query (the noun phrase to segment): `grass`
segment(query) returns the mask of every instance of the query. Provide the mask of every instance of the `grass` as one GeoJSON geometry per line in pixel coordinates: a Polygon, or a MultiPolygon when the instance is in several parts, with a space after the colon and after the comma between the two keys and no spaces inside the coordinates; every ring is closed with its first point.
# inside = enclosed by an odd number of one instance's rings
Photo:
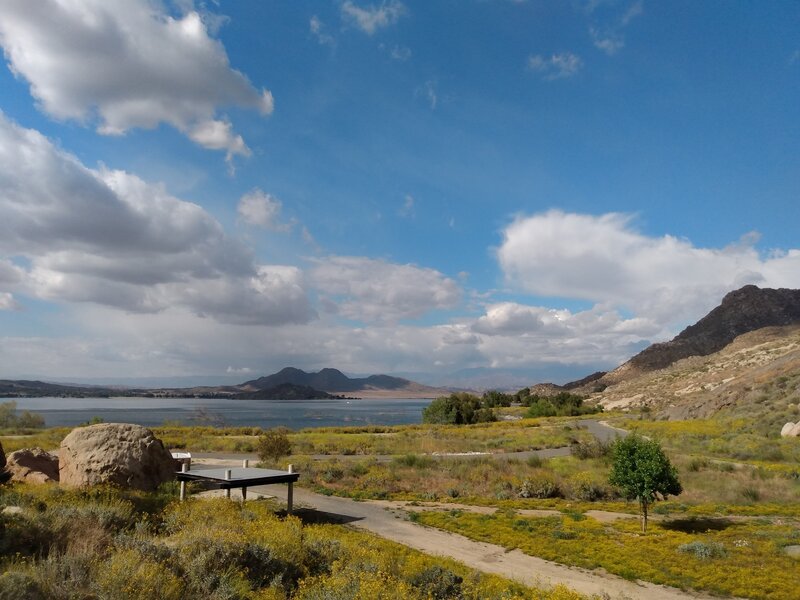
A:
{"type": "Polygon", "coordinates": [[[306,524],[296,517],[280,517],[269,502],[236,503],[224,500],[190,500],[183,503],[175,502],[172,488],[156,494],[125,493],[108,487],[79,492],[62,490],[57,487],[15,485],[0,491],[0,503],[22,506],[21,514],[0,516],[3,531],[0,570],[0,598],[59,598],[170,599],[193,598],[339,600],[349,599],[424,600],[431,598],[457,598],[467,600],[579,600],[583,597],[562,587],[548,591],[527,588],[499,577],[478,573],[452,560],[431,557],[394,543],[336,525],[306,524]]]}
{"type": "MultiPolygon", "coordinates": [[[[508,452],[559,447],[591,440],[591,435],[574,425],[574,419],[523,419],[515,421],[500,421],[469,426],[411,425],[384,427],[347,427],[308,429],[288,433],[295,455],[389,455],[438,453],[489,452],[508,452]]],[[[257,438],[264,431],[256,427],[188,427],[167,426],[151,428],[168,448],[187,449],[197,452],[235,452],[250,453],[255,451],[257,438]]],[[[0,435],[6,453],[25,447],[39,446],[48,449],[56,448],[72,428],[52,428],[25,435],[0,435]]]]}
{"type": "Polygon", "coordinates": [[[461,534],[476,540],[500,545],[509,549],[518,548],[525,553],[561,563],[591,569],[600,568],[629,579],[639,579],[681,588],[690,588],[720,594],[767,600],[791,600],[797,597],[800,577],[797,561],[782,552],[782,546],[800,543],[800,525],[797,521],[755,522],[688,520],[653,523],[647,536],[639,535],[639,523],[634,519],[603,523],[591,518],[576,520],[569,515],[543,518],[520,517],[512,511],[500,511],[493,515],[480,515],[456,511],[420,513],[417,519],[421,523],[461,534]]]}

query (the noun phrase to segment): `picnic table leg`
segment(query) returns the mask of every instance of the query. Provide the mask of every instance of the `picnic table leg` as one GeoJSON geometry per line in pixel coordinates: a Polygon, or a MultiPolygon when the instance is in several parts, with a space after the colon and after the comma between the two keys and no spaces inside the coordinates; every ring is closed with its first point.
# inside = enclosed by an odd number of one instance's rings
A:
{"type": "Polygon", "coordinates": [[[247,488],[246,487],[242,487],[242,503],[244,504],[246,500],[247,490],[247,488]]]}
{"type": "MultiPolygon", "coordinates": [[[[186,482],[181,480],[180,485],[180,501],[185,501],[186,482]]],[[[188,466],[184,461],[181,466],[181,472],[188,472],[188,466]]]]}
{"type": "MultiPolygon", "coordinates": [[[[230,481],[231,477],[231,471],[232,470],[228,469],[225,472],[225,479],[230,481]]],[[[228,488],[226,488],[225,494],[226,498],[230,499],[231,495],[231,490],[229,486],[228,488]]]]}
{"type": "MultiPolygon", "coordinates": [[[[293,482],[288,482],[287,505],[287,513],[292,515],[293,503],[293,482]]],[[[289,464],[288,467],[288,472],[293,474],[293,465],[289,464]]]]}

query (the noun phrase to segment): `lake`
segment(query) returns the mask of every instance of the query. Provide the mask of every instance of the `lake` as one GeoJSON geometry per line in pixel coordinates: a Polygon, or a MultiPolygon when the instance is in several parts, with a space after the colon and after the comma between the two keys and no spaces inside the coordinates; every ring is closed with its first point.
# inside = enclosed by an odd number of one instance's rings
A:
{"type": "Polygon", "coordinates": [[[43,415],[47,426],[73,426],[87,422],[96,416],[107,422],[121,422],[152,426],[162,425],[166,421],[190,425],[208,424],[234,426],[257,426],[265,428],[284,426],[294,430],[308,427],[412,424],[421,422],[422,410],[432,401],[415,399],[373,399],[351,400],[338,399],[302,400],[255,400],[117,397],[111,398],[68,398],[43,397],[4,399],[0,397],[0,402],[16,401],[18,410],[27,410],[43,415]]]}

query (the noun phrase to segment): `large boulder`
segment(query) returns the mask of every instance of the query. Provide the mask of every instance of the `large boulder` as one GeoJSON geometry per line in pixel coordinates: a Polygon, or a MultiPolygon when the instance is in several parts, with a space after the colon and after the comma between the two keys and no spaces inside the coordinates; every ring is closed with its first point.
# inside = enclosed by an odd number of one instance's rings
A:
{"type": "Polygon", "coordinates": [[[11,474],[6,468],[6,459],[4,450],[2,445],[0,442],[0,484],[7,482],[11,478],[11,474]]]}
{"type": "Polygon", "coordinates": [[[7,469],[12,473],[12,480],[33,483],[47,483],[59,480],[59,461],[57,457],[38,447],[36,448],[24,449],[13,452],[7,458],[7,469]]]}
{"type": "Polygon", "coordinates": [[[106,423],[75,428],[61,443],[59,455],[59,478],[62,485],[69,487],[81,487],[107,483],[115,484],[123,487],[151,491],[157,488],[160,484],[173,478],[175,471],[175,463],[170,453],[149,429],[138,425],[106,423]]]}
{"type": "Polygon", "coordinates": [[[787,422],[782,428],[780,433],[781,437],[800,437],[800,422],[797,423],[787,422]]]}

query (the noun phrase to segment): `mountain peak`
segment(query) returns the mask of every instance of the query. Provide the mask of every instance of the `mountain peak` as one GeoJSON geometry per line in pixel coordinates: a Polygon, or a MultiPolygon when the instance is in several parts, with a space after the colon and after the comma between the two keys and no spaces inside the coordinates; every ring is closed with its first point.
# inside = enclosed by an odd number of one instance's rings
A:
{"type": "Polygon", "coordinates": [[[719,305],[696,323],[687,327],[671,341],[651,345],[603,378],[604,383],[611,383],[625,379],[635,374],[664,368],[681,359],[691,356],[705,356],[721,350],[740,335],[766,327],[791,325],[800,322],[800,290],[761,288],[754,285],[747,285],[727,294],[719,305]]]}

